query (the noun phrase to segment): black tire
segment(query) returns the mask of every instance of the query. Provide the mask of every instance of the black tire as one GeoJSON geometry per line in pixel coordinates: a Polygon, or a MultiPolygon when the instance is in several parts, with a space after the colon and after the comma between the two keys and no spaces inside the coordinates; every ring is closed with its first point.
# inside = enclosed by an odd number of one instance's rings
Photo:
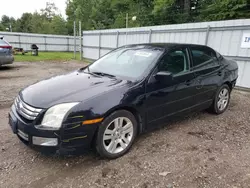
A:
{"type": "Polygon", "coordinates": [[[215,114],[219,114],[217,115],[224,113],[227,109],[229,105],[230,102],[231,90],[227,84],[223,84],[217,91],[215,95],[213,103],[209,109],[209,111],[215,114]],[[220,92],[224,89],[227,89],[228,91],[228,100],[227,104],[223,110],[220,110],[218,107],[217,103],[219,100],[219,96],[220,92]]]}
{"type": "Polygon", "coordinates": [[[126,153],[128,152],[132,145],[137,134],[138,123],[137,123],[136,119],[133,114],[128,111],[124,110],[120,110],[113,112],[113,113],[104,119],[104,120],[99,127],[97,134],[96,141],[96,149],[100,156],[104,158],[113,159],[120,157],[126,153]],[[130,142],[124,150],[118,153],[116,153],[114,154],[107,151],[104,146],[103,139],[104,133],[109,124],[118,117],[125,117],[129,119],[132,123],[133,127],[133,134],[130,142]]]}

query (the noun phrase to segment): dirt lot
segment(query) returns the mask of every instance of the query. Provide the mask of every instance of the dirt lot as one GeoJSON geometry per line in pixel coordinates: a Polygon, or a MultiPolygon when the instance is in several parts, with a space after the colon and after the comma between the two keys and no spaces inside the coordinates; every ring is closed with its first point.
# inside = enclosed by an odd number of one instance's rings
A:
{"type": "Polygon", "coordinates": [[[48,187],[131,187],[139,187],[143,188],[154,187],[160,187],[169,188],[173,187],[194,188],[223,188],[250,187],[250,94],[237,91],[233,92],[230,106],[227,112],[219,116],[212,115],[205,112],[190,115],[190,116],[181,120],[171,123],[163,128],[140,136],[129,153],[121,158],[112,161],[100,159],[95,153],[91,152],[83,156],[71,156],[65,157],[45,156],[28,148],[13,135],[8,125],[7,115],[9,110],[10,105],[20,89],[32,83],[47,77],[70,71],[83,66],[84,65],[76,62],[60,63],[15,63],[15,65],[0,68],[0,165],[0,187],[33,187],[37,188],[48,187]]]}

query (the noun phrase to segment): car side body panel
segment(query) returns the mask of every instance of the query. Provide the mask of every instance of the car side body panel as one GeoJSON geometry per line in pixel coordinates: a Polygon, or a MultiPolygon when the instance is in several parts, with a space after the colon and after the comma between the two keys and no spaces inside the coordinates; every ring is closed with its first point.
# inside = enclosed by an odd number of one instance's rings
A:
{"type": "Polygon", "coordinates": [[[238,77],[238,66],[236,62],[232,60],[226,59],[228,58],[223,58],[221,61],[222,66],[224,70],[223,73],[224,73],[222,81],[223,83],[230,82],[228,83],[233,83],[235,84],[238,77]]]}

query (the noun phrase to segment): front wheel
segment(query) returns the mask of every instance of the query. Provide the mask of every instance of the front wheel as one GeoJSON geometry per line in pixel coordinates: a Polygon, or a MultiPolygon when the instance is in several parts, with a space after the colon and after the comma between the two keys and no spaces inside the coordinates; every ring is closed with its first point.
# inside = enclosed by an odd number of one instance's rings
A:
{"type": "Polygon", "coordinates": [[[133,114],[125,110],[118,110],[120,111],[116,111],[107,117],[102,123],[99,128],[96,141],[96,148],[98,153],[103,157],[111,159],[117,158],[125,154],[130,149],[135,138],[137,134],[137,122],[133,114]]]}
{"type": "Polygon", "coordinates": [[[228,107],[230,101],[230,97],[231,91],[228,85],[226,84],[225,84],[221,86],[216,93],[213,104],[211,107],[211,111],[216,114],[220,114],[224,112],[225,112],[228,107]]]}

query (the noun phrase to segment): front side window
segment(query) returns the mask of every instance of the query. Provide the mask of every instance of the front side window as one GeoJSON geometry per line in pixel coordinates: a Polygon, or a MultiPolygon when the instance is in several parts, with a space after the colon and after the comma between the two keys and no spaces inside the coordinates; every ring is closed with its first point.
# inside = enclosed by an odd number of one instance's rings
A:
{"type": "Polygon", "coordinates": [[[193,68],[196,69],[201,68],[205,68],[219,64],[218,63],[218,59],[217,61],[216,53],[212,50],[210,48],[204,47],[190,47],[193,61],[193,68]]]}
{"type": "Polygon", "coordinates": [[[187,50],[184,48],[185,49],[179,48],[181,49],[176,49],[171,51],[164,56],[163,57],[161,60],[159,67],[159,71],[166,71],[170,72],[174,75],[178,74],[183,73],[189,70],[188,58],[187,54],[187,50]]]}
{"type": "Polygon", "coordinates": [[[115,50],[104,56],[89,66],[89,70],[94,73],[97,72],[102,72],[102,73],[120,77],[125,77],[129,79],[138,79],[143,75],[145,71],[151,67],[153,67],[156,61],[164,51],[162,48],[151,47],[149,46],[140,45],[136,46],[131,46],[119,48],[115,50]]]}

